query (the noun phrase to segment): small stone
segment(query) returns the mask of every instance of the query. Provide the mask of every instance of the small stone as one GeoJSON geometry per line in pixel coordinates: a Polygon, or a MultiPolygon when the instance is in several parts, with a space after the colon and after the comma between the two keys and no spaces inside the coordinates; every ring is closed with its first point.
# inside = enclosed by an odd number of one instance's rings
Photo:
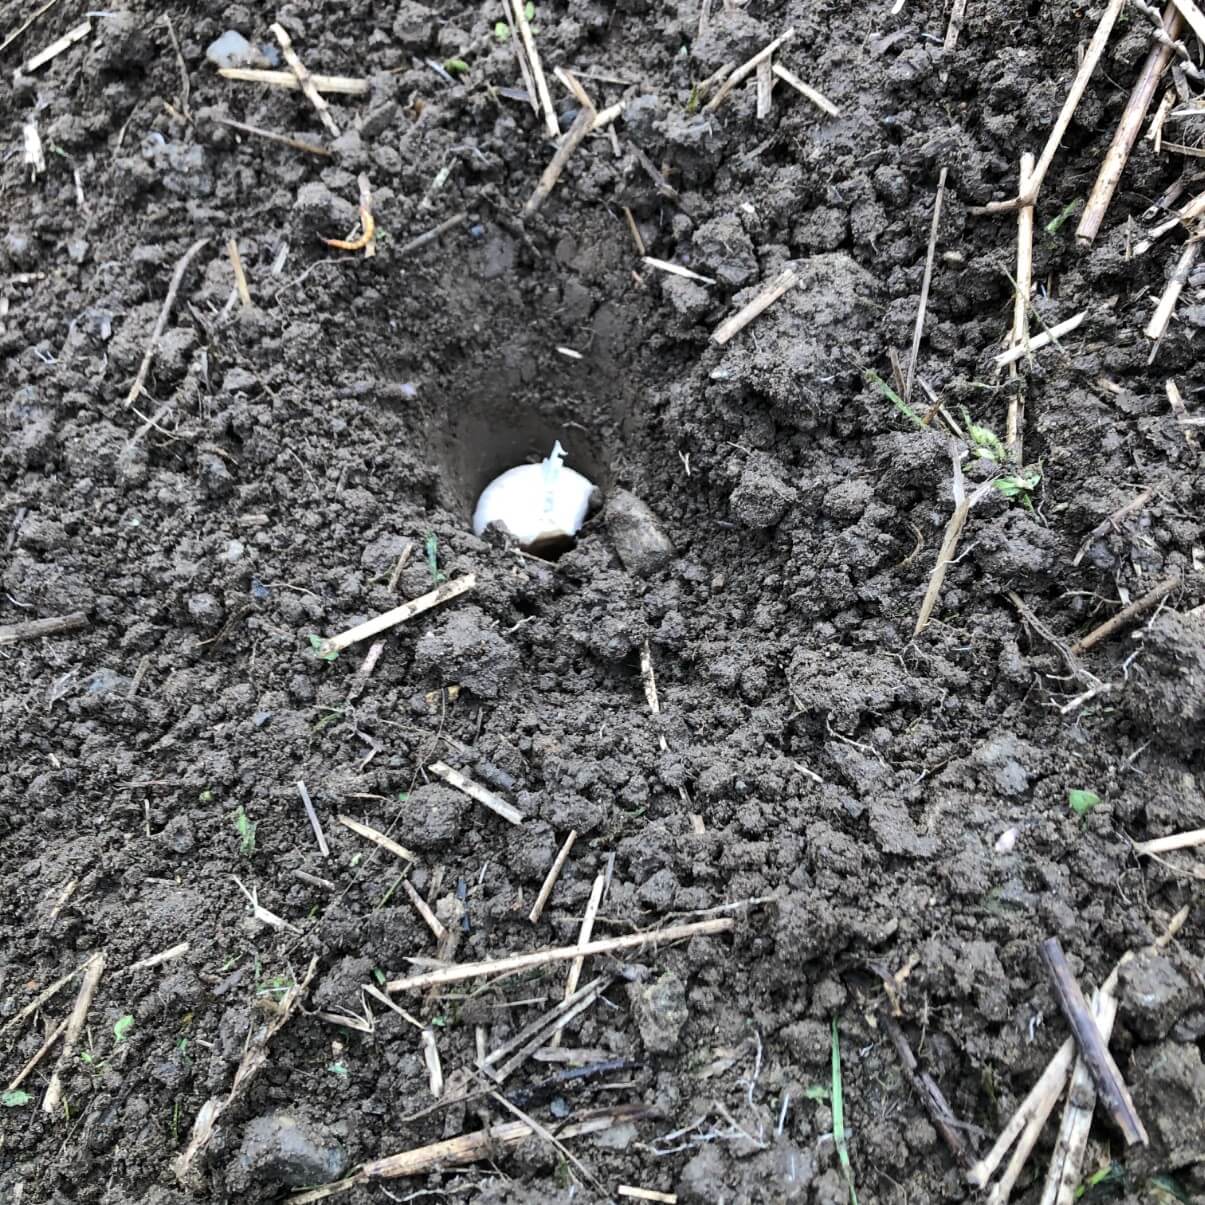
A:
{"type": "Polygon", "coordinates": [[[183,855],[192,851],[195,846],[195,836],[189,819],[183,815],[172,816],[159,835],[159,841],[171,852],[183,855]]]}
{"type": "Polygon", "coordinates": [[[282,1110],[256,1118],[245,1127],[242,1142],[233,1167],[227,1174],[227,1186],[242,1194],[253,1184],[260,1190],[268,1184],[291,1188],[324,1183],[340,1178],[347,1168],[347,1157],[341,1145],[326,1130],[282,1110]]]}
{"type": "Polygon", "coordinates": [[[420,50],[426,48],[434,37],[436,22],[435,13],[429,8],[412,0],[403,0],[395,8],[395,16],[392,29],[394,39],[402,48],[410,50],[420,50]]]}
{"type": "Polygon", "coordinates": [[[221,624],[224,613],[220,601],[212,594],[203,592],[190,596],[187,602],[187,608],[190,619],[200,627],[209,630],[215,629],[221,624]]]}
{"type": "Polygon", "coordinates": [[[234,367],[229,370],[222,379],[221,392],[225,394],[245,393],[249,395],[258,391],[258,380],[252,372],[242,367],[234,367]]]}
{"type": "Polygon", "coordinates": [[[780,479],[768,463],[763,458],[751,458],[744,468],[740,482],[730,497],[731,512],[734,518],[745,526],[756,528],[770,528],[780,521],[797,498],[797,491],[780,479]]]}
{"type": "Polygon", "coordinates": [[[674,548],[653,511],[639,498],[623,489],[615,491],[609,496],[604,514],[606,525],[617,555],[627,570],[639,576],[648,576],[658,571],[673,559],[674,548]]]}
{"type": "Polygon", "coordinates": [[[518,668],[518,654],[494,628],[481,608],[466,606],[442,618],[436,627],[418,640],[415,653],[415,666],[422,673],[436,675],[441,683],[458,683],[481,698],[494,699],[503,693],[518,668]]]}
{"type": "Polygon", "coordinates": [[[1142,953],[1123,965],[1119,974],[1121,987],[1119,1014],[1124,1024],[1146,1042],[1157,1042],[1166,1037],[1181,1016],[1197,999],[1194,989],[1165,954],[1142,953]]]}
{"type": "Polygon", "coordinates": [[[259,65],[260,57],[254,46],[241,34],[234,30],[228,30],[210,43],[205,52],[206,59],[218,68],[229,68],[259,65]]]}
{"type": "Polygon", "coordinates": [[[101,698],[117,695],[122,696],[127,695],[132,681],[111,668],[102,667],[86,678],[83,683],[83,689],[86,694],[101,698]]]}
{"type": "Polygon", "coordinates": [[[677,1049],[682,1030],[689,1017],[685,988],[681,980],[670,971],[648,984],[632,983],[627,985],[628,998],[646,1051],[650,1053],[666,1053],[677,1049]]]}
{"type": "Polygon", "coordinates": [[[434,851],[449,848],[460,835],[473,803],[466,795],[441,783],[422,784],[411,792],[402,807],[404,822],[400,829],[405,833],[406,843],[418,851],[434,851]]]}
{"type": "Polygon", "coordinates": [[[224,555],[225,559],[232,563],[237,562],[244,554],[245,550],[245,546],[240,540],[231,540],[227,545],[224,555]]]}

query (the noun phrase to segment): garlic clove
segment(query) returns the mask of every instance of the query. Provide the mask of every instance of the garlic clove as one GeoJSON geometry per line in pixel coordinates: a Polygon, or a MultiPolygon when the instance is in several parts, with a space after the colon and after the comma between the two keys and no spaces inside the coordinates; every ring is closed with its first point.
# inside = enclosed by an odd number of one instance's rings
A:
{"type": "Polygon", "coordinates": [[[491,522],[500,524],[524,547],[574,538],[585,519],[594,485],[581,474],[562,465],[564,451],[558,441],[550,456],[539,464],[518,466],[503,473],[488,485],[479,498],[473,517],[473,531],[479,536],[491,522]]]}

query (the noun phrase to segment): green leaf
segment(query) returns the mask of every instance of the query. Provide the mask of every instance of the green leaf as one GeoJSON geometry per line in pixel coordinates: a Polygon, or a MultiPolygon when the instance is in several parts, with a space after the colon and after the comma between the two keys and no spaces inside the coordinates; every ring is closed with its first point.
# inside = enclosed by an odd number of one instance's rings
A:
{"type": "Polygon", "coordinates": [[[876,386],[885,397],[892,402],[896,409],[916,426],[923,429],[925,424],[908,403],[904,401],[888,383],[872,370],[866,370],[866,378],[876,386]]]}
{"type": "Polygon", "coordinates": [[[1069,808],[1079,816],[1084,816],[1091,812],[1101,801],[1099,796],[1091,790],[1083,789],[1070,789],[1067,795],[1069,808]]]}
{"type": "Polygon", "coordinates": [[[455,75],[459,75],[468,73],[470,69],[466,61],[459,58],[451,58],[446,60],[443,64],[444,69],[450,74],[455,75]]]}
{"type": "Polygon", "coordinates": [[[135,1021],[132,1015],[126,1014],[119,1018],[114,1025],[113,1030],[116,1043],[120,1043],[126,1039],[134,1026],[135,1021]]]}
{"type": "Polygon", "coordinates": [[[1028,495],[1037,487],[1041,479],[1041,474],[1035,470],[1030,470],[1022,473],[996,478],[993,483],[1007,498],[1012,499],[1020,498],[1024,501],[1028,501],[1028,495]]]}
{"type": "Polygon", "coordinates": [[[11,1090],[0,1094],[0,1105],[6,1108],[12,1108],[21,1107],[31,1102],[33,1098],[28,1092],[21,1090],[11,1090]]]}
{"type": "Polygon", "coordinates": [[[257,824],[249,818],[241,805],[234,815],[234,825],[240,839],[240,856],[251,857],[255,852],[257,824]]]}
{"type": "Polygon", "coordinates": [[[962,407],[964,421],[978,457],[1002,463],[1007,459],[1006,449],[996,434],[990,428],[977,425],[972,421],[965,407],[962,407]]]}
{"type": "Polygon", "coordinates": [[[527,20],[530,22],[535,19],[535,6],[532,0],[528,0],[524,7],[524,12],[527,20]]]}
{"type": "Polygon", "coordinates": [[[1062,226],[1079,208],[1082,202],[1080,198],[1075,198],[1053,219],[1045,227],[1046,233],[1052,236],[1056,235],[1062,226]]]}
{"type": "Polygon", "coordinates": [[[845,1131],[841,1062],[837,1019],[834,1015],[832,1022],[832,1073],[831,1106],[833,1121],[833,1136],[840,1164],[848,1185],[852,1205],[858,1205],[858,1200],[854,1184],[845,1131]]]}
{"type": "Polygon", "coordinates": [[[830,1099],[830,1091],[822,1085],[817,1084],[807,1086],[803,1091],[804,1098],[817,1102],[824,1102],[830,1099]]]}
{"type": "Polygon", "coordinates": [[[308,634],[308,640],[311,647],[320,658],[327,661],[333,661],[339,656],[338,649],[326,651],[327,646],[327,640],[315,634],[308,634]]]}
{"type": "Polygon", "coordinates": [[[432,532],[428,532],[424,542],[425,558],[429,572],[431,576],[433,585],[438,585],[441,581],[446,580],[446,576],[438,567],[438,537],[432,532]]]}
{"type": "Polygon", "coordinates": [[[349,1074],[348,1068],[340,1062],[336,1061],[327,1066],[327,1070],[333,1074],[342,1078],[347,1078],[349,1074]]]}
{"type": "Polygon", "coordinates": [[[509,25],[504,21],[498,21],[494,27],[494,36],[500,42],[504,43],[509,39],[511,31],[509,25]]]}

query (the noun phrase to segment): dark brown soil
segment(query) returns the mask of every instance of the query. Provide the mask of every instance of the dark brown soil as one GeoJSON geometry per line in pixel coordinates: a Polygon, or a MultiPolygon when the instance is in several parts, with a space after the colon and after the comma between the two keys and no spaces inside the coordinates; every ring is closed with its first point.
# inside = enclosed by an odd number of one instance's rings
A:
{"type": "MultiPolygon", "coordinates": [[[[829,1099],[832,1019],[839,1021],[851,1170],[864,1203],[973,1199],[876,1020],[894,974],[903,1029],[982,1153],[1068,1033],[1037,957],[1040,939],[1057,934],[1087,988],[1191,904],[1180,941],[1128,968],[1113,1046],[1152,1138],[1135,1151],[1098,1115],[1084,1175],[1116,1165],[1122,1198],[1205,1200],[1205,953],[1193,851],[1139,860],[1130,842],[1205,826],[1205,477],[1164,393],[1171,377],[1200,416],[1201,282],[1191,279],[1152,365],[1143,330],[1185,235],[1129,259],[1148,207],[1188,164],[1141,141],[1096,245],[1081,250],[1063,210],[1086,195],[1151,40],[1147,19],[1128,7],[1043,187],[1037,215],[1035,304],[1043,324],[1088,310],[1082,328],[1023,366],[1026,462],[1042,474],[1029,509],[994,488],[972,512],[930,627],[911,634],[952,505],[949,437],[913,426],[866,376],[911,345],[938,173],[950,169],[918,373],[955,416],[1003,434],[1011,386],[991,365],[1011,322],[1016,220],[971,211],[1014,192],[1020,152],[1041,149],[1103,4],[973,0],[956,53],[943,59],[944,5],[754,0],[699,32],[697,0],[537,1],[534,24],[546,67],[576,67],[599,105],[630,98],[616,136],[589,138],[536,218],[518,217],[553,151],[532,108],[497,91],[522,84],[497,4],[288,5],[144,4],[94,17],[92,33],[29,77],[10,73],[87,11],[63,0],[3,53],[0,626],[83,610],[86,630],[0,647],[0,1024],[97,949],[109,959],[54,1116],[39,1109],[55,1051],[0,1113],[0,1200],[172,1205],[187,1199],[170,1168],[205,1100],[226,1094],[249,1034],[314,955],[319,975],[198,1163],[203,1199],[261,1201],[376,1158],[511,1118],[487,1101],[416,1114],[431,1104],[417,1033],[375,1000],[372,1036],[329,1025],[314,1012],[362,1011],[361,983],[403,975],[435,945],[397,883],[405,865],[338,824],[341,813],[378,827],[418,855],[410,881],[460,933],[458,962],[574,941],[595,876],[610,878],[594,935],[620,935],[734,904],[735,931],[585,969],[629,975],[567,1031],[564,1046],[627,1062],[578,1084],[531,1091],[559,1065],[531,1062],[505,1086],[541,1122],[631,1101],[655,1115],[570,1144],[597,1184],[539,1139],[466,1170],[354,1189],[343,1200],[605,1201],[624,1183],[677,1193],[680,1202],[844,1201],[829,1099]],[[468,529],[474,497],[495,472],[545,453],[558,436],[605,497],[574,549],[549,565],[468,529]],[[231,131],[219,116],[332,144],[301,94],[220,79],[204,48],[228,27],[264,44],[277,14],[311,70],[371,78],[368,96],[330,98],[342,135],[326,159],[231,131]],[[698,113],[692,85],[790,27],[782,60],[842,108],[831,120],[781,84],[759,123],[752,80],[713,115],[698,113]],[[323,662],[310,643],[470,571],[476,590],[390,633],[373,676],[357,678],[366,644],[323,662]],[[1181,580],[1159,609],[1081,658],[1108,690],[1060,712],[1085,689],[1047,638],[1023,624],[1009,592],[1068,644],[1169,575],[1181,580]],[[791,261],[801,283],[723,349],[708,335],[791,261]],[[439,757],[502,794],[528,817],[518,829],[423,773],[439,757]],[[140,398],[125,402],[180,256],[202,237],[140,398]],[[370,176],[380,231],[375,259],[323,247],[355,227],[359,173],[370,176]],[[580,835],[543,921],[525,919],[556,850],[572,828],[580,835]],[[625,205],[651,254],[715,279],[713,286],[658,273],[635,256],[625,205]],[[237,237],[254,307],[231,306],[230,237],[237,237]],[[622,490],[649,507],[675,548],[665,563],[622,490]],[[35,119],[47,154],[42,176],[22,164],[22,126],[35,119]],[[235,876],[296,930],[282,934],[254,920],[235,876]],[[664,714],[649,715],[638,662],[648,640],[664,714]],[[306,782],[332,850],[320,856],[294,784],[306,782]],[[1145,488],[1151,501],[1093,540],[1089,533],[1145,488]],[[446,236],[410,253],[407,241],[463,210],[446,236]],[[188,953],[146,970],[126,966],[186,940],[188,953]],[[680,200],[659,193],[633,148],[664,172],[680,200]],[[449,84],[428,64],[457,59],[469,70],[449,84]],[[1100,797],[1082,818],[1068,806],[1069,789],[1100,797]]],[[[492,988],[471,983],[427,1004],[447,1074],[472,1064],[477,1025],[494,1048],[561,996],[564,965],[492,988]]],[[[5,1085],[71,1008],[75,984],[0,1038],[5,1085]]],[[[1037,1201],[1054,1122],[1013,1199],[1037,1201]]],[[[37,6],[2,0],[0,38],[37,6]]],[[[970,490],[992,467],[967,461],[970,490]]]]}

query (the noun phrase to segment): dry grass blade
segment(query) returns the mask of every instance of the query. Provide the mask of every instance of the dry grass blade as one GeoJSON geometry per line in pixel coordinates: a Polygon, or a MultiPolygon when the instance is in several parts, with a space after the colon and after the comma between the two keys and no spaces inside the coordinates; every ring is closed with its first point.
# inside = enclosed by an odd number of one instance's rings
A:
{"type": "Polygon", "coordinates": [[[940,171],[935,198],[929,239],[911,350],[903,396],[905,403],[910,402],[924,326],[931,283],[943,201],[946,185],[948,170],[944,165],[940,171]]]}
{"type": "Polygon", "coordinates": [[[1140,855],[1152,855],[1205,845],[1205,829],[1197,829],[1150,840],[1145,842],[1134,843],[1134,852],[1140,855]]]}
{"type": "Polygon", "coordinates": [[[62,1073],[74,1056],[94,995],[106,965],[106,958],[103,951],[88,963],[73,1009],[69,1016],[61,1050],[41,1105],[42,1113],[53,1114],[58,1113],[63,1094],[62,1073]]]}
{"type": "Polygon", "coordinates": [[[835,105],[819,92],[807,84],[791,71],[781,64],[775,64],[772,69],[775,76],[800,93],[813,104],[830,116],[838,116],[840,111],[835,105]]]}
{"type": "Polygon", "coordinates": [[[555,138],[560,134],[559,124],[532,29],[527,17],[523,0],[509,0],[511,22],[518,30],[527,58],[528,65],[535,84],[535,90],[544,118],[548,137],[555,138]]]}
{"type": "Polygon", "coordinates": [[[1169,280],[1144,333],[1149,338],[1157,342],[1164,336],[1180,296],[1200,252],[1200,236],[1195,236],[1186,243],[1169,280]]]}
{"type": "Polygon", "coordinates": [[[992,482],[985,482],[969,498],[965,492],[960,458],[958,448],[953,445],[951,452],[953,467],[953,492],[955,508],[948,522],[914,630],[914,637],[919,635],[928,624],[939,598],[946,573],[953,560],[962,529],[973,506],[983,498],[992,487],[992,482]]]}
{"type": "Polygon", "coordinates": [[[170,282],[168,290],[142,361],[125,401],[127,407],[131,406],[143,390],[151,365],[172,310],[175,300],[190,262],[208,243],[208,238],[202,238],[192,244],[178,262],[170,282]]]}
{"type": "MultiPolygon", "coordinates": [[[[1029,313],[1032,290],[1033,244],[1035,210],[1033,205],[1023,205],[1018,211],[1018,242],[1013,324],[1009,346],[1029,353],[1029,313]]],[[[1006,431],[1006,445],[1015,463],[1023,464],[1023,439],[1024,397],[1019,384],[1010,397],[1006,431]]],[[[1021,157],[1019,188],[1021,196],[1027,192],[1029,175],[1034,171],[1035,162],[1032,154],[1026,151],[1021,157]]],[[[1010,376],[1017,377],[1015,366],[1010,366],[1010,376]]]]}
{"type": "Polygon", "coordinates": [[[526,220],[535,214],[549,197],[573,153],[591,131],[597,116],[593,108],[583,106],[556,151],[552,160],[544,171],[532,195],[523,208],[522,217],[526,220]]]}
{"type": "Polygon", "coordinates": [[[322,157],[331,157],[331,151],[324,147],[290,135],[283,134],[229,118],[215,116],[211,119],[222,125],[239,132],[257,137],[307,153],[322,157]]]}
{"type": "Polygon", "coordinates": [[[270,1020],[248,1041],[226,1097],[213,1097],[206,1101],[198,1113],[187,1145],[171,1166],[180,1183],[187,1183],[193,1162],[198,1154],[210,1141],[222,1113],[239,1099],[252,1079],[266,1065],[268,1048],[272,1039],[288,1020],[307,990],[317,970],[318,960],[315,956],[310,962],[304,978],[299,982],[294,982],[283,996],[270,1020]]]}

